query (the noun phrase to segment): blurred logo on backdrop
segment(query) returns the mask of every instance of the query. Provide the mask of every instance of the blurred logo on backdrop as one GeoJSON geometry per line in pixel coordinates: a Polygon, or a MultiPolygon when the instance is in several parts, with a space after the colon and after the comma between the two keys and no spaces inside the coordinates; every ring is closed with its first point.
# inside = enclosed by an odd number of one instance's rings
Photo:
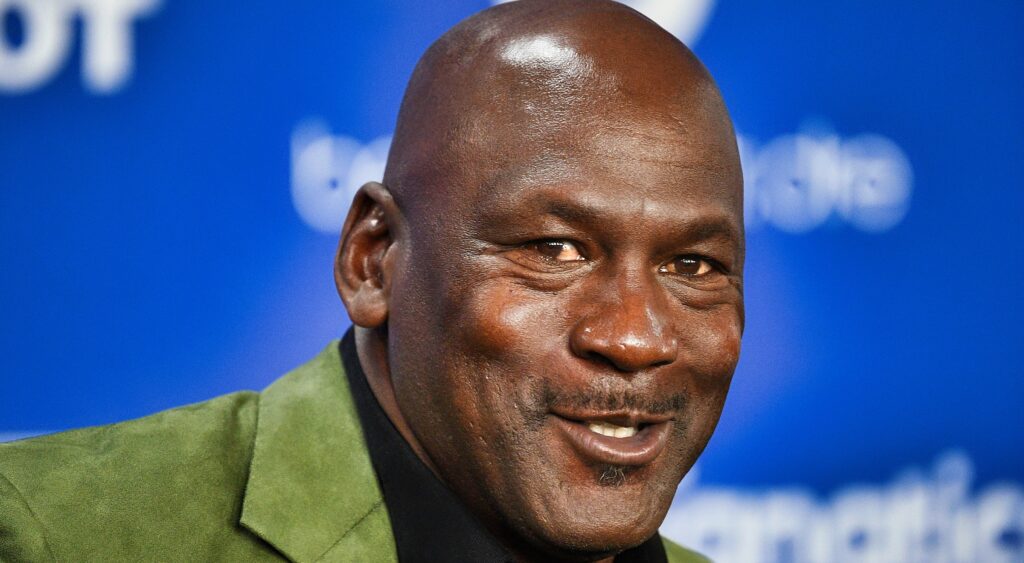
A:
{"type": "Polygon", "coordinates": [[[662,534],[689,545],[720,563],[810,563],[815,562],[988,563],[1024,561],[1024,489],[1012,482],[994,483],[977,492],[972,490],[974,473],[972,461],[962,452],[952,451],[941,455],[929,472],[914,468],[905,470],[887,485],[852,485],[838,491],[827,500],[820,500],[811,492],[797,487],[756,492],[730,488],[699,485],[695,471],[686,477],[661,529],[662,534]]]}
{"type": "Polygon", "coordinates": [[[308,120],[294,129],[291,141],[291,192],[293,204],[298,214],[307,225],[315,230],[330,234],[336,234],[340,231],[356,191],[367,181],[380,181],[383,177],[391,136],[385,136],[365,144],[345,135],[332,135],[324,122],[317,120],[308,120]]]}
{"type": "MultiPolygon", "coordinates": [[[[645,15],[688,45],[695,43],[704,29],[715,3],[715,0],[618,0],[622,3],[627,5],[645,15]]],[[[505,3],[514,0],[492,0],[493,4],[505,3]]]]}
{"type": "Polygon", "coordinates": [[[744,177],[745,223],[750,230],[767,224],[781,231],[798,234],[807,232],[832,222],[841,222],[868,233],[887,231],[901,222],[909,209],[913,176],[911,166],[903,150],[892,140],[877,134],[863,134],[844,139],[828,129],[779,136],[760,146],[742,135],[738,138],[744,177]]]}
{"type": "Polygon", "coordinates": [[[95,94],[107,94],[119,90],[131,75],[134,57],[133,44],[133,25],[136,20],[154,12],[161,0],[0,0],[0,92],[17,94],[31,92],[43,86],[58,73],[70,57],[76,18],[81,18],[82,80],[87,89],[95,94]]]}
{"type": "MultiPolygon", "coordinates": [[[[901,222],[909,209],[913,175],[910,163],[902,149],[892,140],[876,134],[863,134],[845,138],[826,129],[780,136],[760,145],[741,135],[739,142],[745,185],[745,221],[749,229],[772,227],[787,233],[801,234],[829,224],[845,224],[869,234],[890,230],[901,222]]],[[[379,181],[383,176],[391,136],[383,136],[364,144],[348,136],[332,134],[325,123],[313,119],[294,129],[291,144],[291,187],[293,203],[298,214],[307,225],[320,232],[337,234],[340,230],[355,192],[366,181],[379,181]]]]}

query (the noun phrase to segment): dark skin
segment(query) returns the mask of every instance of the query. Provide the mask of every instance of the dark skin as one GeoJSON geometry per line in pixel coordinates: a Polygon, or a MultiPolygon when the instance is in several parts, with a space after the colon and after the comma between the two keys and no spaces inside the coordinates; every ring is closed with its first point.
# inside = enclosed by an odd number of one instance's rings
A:
{"type": "Polygon", "coordinates": [[[334,276],[356,331],[358,354],[374,394],[413,450],[520,560],[606,561],[653,536],[666,514],[678,484],[703,450],[717,423],[739,355],[743,318],[742,279],[743,253],[742,178],[733,130],[723,102],[706,69],[675,38],[629,8],[603,0],[547,1],[521,0],[484,11],[447,32],[421,59],[407,90],[383,183],[367,183],[355,198],[342,234],[334,276]],[[595,437],[604,449],[589,447],[594,421],[632,429],[636,437],[595,437]]]}

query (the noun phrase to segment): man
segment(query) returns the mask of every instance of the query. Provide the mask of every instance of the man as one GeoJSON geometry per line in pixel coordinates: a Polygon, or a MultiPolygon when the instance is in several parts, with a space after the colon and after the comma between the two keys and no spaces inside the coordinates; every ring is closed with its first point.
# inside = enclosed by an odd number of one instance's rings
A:
{"type": "Polygon", "coordinates": [[[702,559],[656,535],[679,482],[700,454],[714,430],[738,359],[742,326],[742,182],[735,138],[723,103],[707,71],[684,46],[641,14],[605,0],[523,0],[489,9],[452,28],[423,55],[407,88],[383,183],[368,183],[357,194],[343,230],[335,270],[336,283],[356,329],[259,395],[240,393],[109,427],[82,430],[4,446],[0,457],[0,557],[15,560],[186,560],[401,561],[693,561],[702,559]]]}

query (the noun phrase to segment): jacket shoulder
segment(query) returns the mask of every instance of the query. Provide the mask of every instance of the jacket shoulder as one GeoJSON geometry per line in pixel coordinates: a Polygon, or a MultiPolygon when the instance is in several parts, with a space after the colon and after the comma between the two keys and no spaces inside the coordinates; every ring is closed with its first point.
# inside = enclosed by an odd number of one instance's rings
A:
{"type": "Polygon", "coordinates": [[[222,534],[235,533],[255,433],[259,395],[253,392],[240,392],[118,424],[81,429],[0,445],[0,559],[38,560],[95,560],[119,554],[128,558],[162,548],[171,559],[222,534]]]}
{"type": "Polygon", "coordinates": [[[681,546],[662,536],[662,542],[664,546],[669,563],[711,563],[711,560],[696,552],[681,546]]]}

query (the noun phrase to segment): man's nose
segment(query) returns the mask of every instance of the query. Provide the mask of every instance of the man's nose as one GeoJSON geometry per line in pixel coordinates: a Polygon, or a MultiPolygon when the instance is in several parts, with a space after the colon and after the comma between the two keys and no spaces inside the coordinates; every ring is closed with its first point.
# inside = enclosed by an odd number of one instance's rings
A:
{"type": "Polygon", "coordinates": [[[639,281],[634,279],[632,284],[622,279],[607,285],[615,286],[611,292],[604,292],[603,298],[594,300],[589,314],[582,318],[573,329],[570,345],[574,354],[585,359],[611,365],[618,371],[632,373],[671,363],[677,358],[679,345],[674,328],[669,316],[667,297],[660,294],[655,280],[639,281]]]}

